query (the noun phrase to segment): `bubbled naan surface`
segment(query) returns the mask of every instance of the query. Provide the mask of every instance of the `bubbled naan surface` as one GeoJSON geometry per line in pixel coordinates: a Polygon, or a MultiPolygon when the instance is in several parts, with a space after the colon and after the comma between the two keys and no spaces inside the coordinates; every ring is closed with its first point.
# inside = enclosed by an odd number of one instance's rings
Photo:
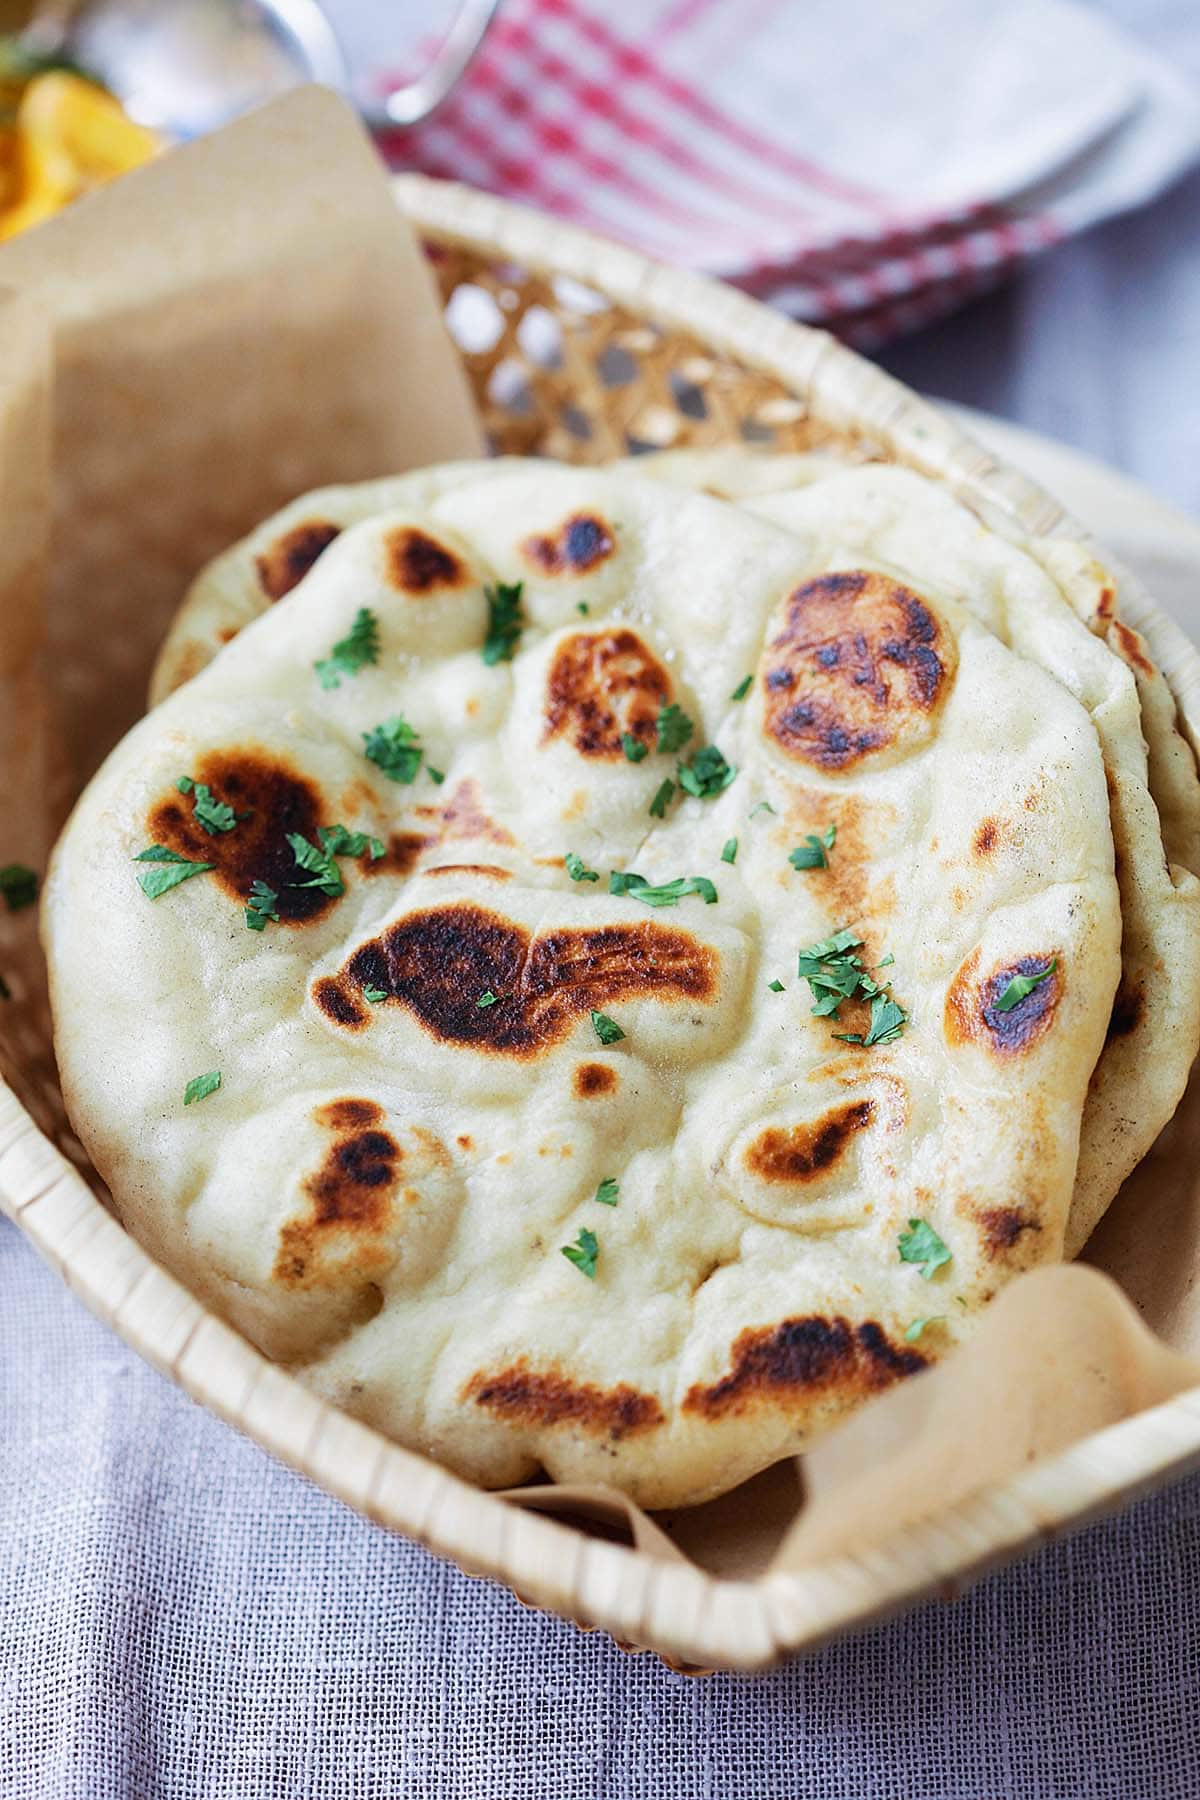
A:
{"type": "Polygon", "coordinates": [[[937,577],[899,576],[883,551],[837,552],[854,531],[813,537],[631,476],[538,466],[465,481],[340,531],[301,581],[129,735],[83,796],[55,857],[43,911],[64,1090],[72,1117],[133,1231],[252,1338],[350,1410],[489,1486],[529,1477],[613,1481],[647,1505],[687,1503],[732,1486],[855,1404],[949,1348],[1006,1277],[1062,1255],[1084,1106],[1118,985],[1120,925],[1104,762],[1089,710],[1041,667],[1016,655],[937,577]],[[898,1040],[866,1049],[832,1036],[865,1024],[860,1002],[821,1020],[794,971],[800,947],[852,925],[910,1017],[898,1040]],[[677,799],[661,822],[647,808],[677,759],[654,751],[654,720],[664,701],[678,702],[739,772],[715,799],[677,799]],[[383,858],[342,858],[344,897],[297,888],[284,833],[338,824],[382,838],[383,858]],[[656,910],[565,873],[567,849],[596,869],[708,877],[720,897],[656,910]],[[402,712],[446,781],[389,782],[362,754],[364,732],[402,712]],[[527,625],[513,661],[484,666],[485,582],[523,580],[527,625]],[[380,660],[325,690],[312,670],[365,604],[380,620],[380,660]],[[150,904],[137,889],[132,857],[151,840],[219,865],[150,904]],[[245,815],[231,832],[208,837],[174,784],[187,773],[245,815]],[[911,1217],[928,1220],[953,1254],[930,1283],[897,1252],[911,1217]],[[445,577],[433,592],[398,579],[397,542],[416,532],[445,577]],[[242,911],[253,878],[278,888],[281,922],[250,933],[242,911]],[[838,837],[827,870],[795,871],[787,852],[833,823],[838,837]],[[559,1254],[586,1227],[600,1239],[594,1282],[559,1254]],[[1011,1011],[996,1006],[1010,978],[1056,967],[1011,1011]],[[184,1083],[216,1067],[221,1090],[184,1110],[184,1083]],[[624,1040],[600,1044],[591,1010],[617,1020],[624,1040]],[[649,747],[640,763],[621,753],[622,731],[649,747]],[[621,1184],[616,1208],[593,1198],[607,1177],[621,1184]],[[910,1342],[912,1320],[945,1315],[910,1342]]]}

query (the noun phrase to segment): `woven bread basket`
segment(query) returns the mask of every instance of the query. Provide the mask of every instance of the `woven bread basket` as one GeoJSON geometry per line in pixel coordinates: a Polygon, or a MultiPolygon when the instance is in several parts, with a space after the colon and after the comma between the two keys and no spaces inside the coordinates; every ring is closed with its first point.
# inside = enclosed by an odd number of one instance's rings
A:
{"type": "MultiPolygon", "coordinates": [[[[690,1666],[751,1669],[886,1615],[1156,1484],[1200,1457],[1200,1389],[1143,1412],[889,1540],[886,1549],[754,1580],[720,1579],[684,1562],[664,1561],[484,1494],[323,1403],[189,1295],[115,1221],[64,1116],[30,930],[10,944],[17,976],[0,1035],[0,1204],[84,1302],[140,1353],[198,1400],[357,1511],[419,1540],[469,1572],[503,1579],[522,1599],[690,1666]]],[[[905,462],[943,481],[999,531],[1087,536],[1043,490],[975,444],[937,411],[825,335],[796,325],[720,284],[656,265],[622,248],[463,188],[405,176],[395,183],[398,202],[427,241],[489,435],[496,451],[599,462],[641,448],[744,442],[795,450],[832,442],[853,454],[905,462]]],[[[1133,589],[1124,610],[1150,640],[1194,741],[1200,740],[1200,659],[1178,629],[1133,589]]]]}

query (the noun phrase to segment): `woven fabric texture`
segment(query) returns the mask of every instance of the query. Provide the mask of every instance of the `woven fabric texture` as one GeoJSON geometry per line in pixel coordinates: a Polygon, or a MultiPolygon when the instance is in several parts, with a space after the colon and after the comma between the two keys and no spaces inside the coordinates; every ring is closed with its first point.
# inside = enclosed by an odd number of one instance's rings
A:
{"type": "Polygon", "coordinates": [[[763,1677],[690,1679],[522,1607],[503,1590],[469,1578],[350,1514],[188,1401],[87,1315],[8,1223],[0,1222],[0,1793],[8,1800],[297,1800],[297,1796],[439,1800],[769,1800],[1023,1800],[1031,1794],[1073,1800],[1189,1800],[1200,1749],[1195,1619],[1200,1616],[1200,1477],[973,1590],[763,1677]]]}

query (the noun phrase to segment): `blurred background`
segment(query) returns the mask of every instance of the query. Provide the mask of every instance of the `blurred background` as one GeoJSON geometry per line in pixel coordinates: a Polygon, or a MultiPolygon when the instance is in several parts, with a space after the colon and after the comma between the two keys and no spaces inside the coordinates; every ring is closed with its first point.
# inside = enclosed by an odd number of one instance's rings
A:
{"type": "Polygon", "coordinates": [[[1019,421],[1137,474],[1162,495],[1200,514],[1200,174],[1200,7],[1195,0],[878,0],[322,0],[44,0],[40,7],[0,0],[0,27],[12,35],[0,88],[0,231],[28,228],[79,191],[138,163],[160,143],[199,133],[310,73],[344,88],[365,113],[392,165],[468,181],[614,236],[656,256],[722,275],[794,316],[827,326],[921,389],[1019,421]],[[106,111],[63,61],[105,81],[121,104],[106,111]]]}

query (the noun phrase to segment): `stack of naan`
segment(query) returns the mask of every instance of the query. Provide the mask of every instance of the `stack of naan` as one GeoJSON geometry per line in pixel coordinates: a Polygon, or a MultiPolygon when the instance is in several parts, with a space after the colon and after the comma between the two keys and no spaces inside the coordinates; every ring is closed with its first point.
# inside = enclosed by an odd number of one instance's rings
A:
{"type": "Polygon", "coordinates": [[[1114,580],[1083,548],[1000,536],[933,481],[899,467],[721,452],[584,470],[524,461],[452,466],[300,500],[208,568],[188,595],[155,671],[154,709],[114,752],[82,798],[57,851],[43,913],[64,1090],[73,1120],[131,1231],[247,1336],[350,1411],[489,1487],[532,1477],[609,1482],[650,1507],[701,1501],[798,1448],[848,1409],[948,1352],[1013,1274],[1075,1253],[1178,1104],[1200,1035],[1200,786],[1165,683],[1118,614],[1114,580]]]}

